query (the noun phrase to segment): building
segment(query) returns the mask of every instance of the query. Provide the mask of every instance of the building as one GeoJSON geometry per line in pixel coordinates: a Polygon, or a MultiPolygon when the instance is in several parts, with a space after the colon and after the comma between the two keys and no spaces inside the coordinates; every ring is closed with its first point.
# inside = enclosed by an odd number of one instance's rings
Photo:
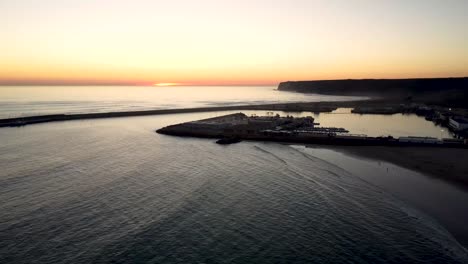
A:
{"type": "Polygon", "coordinates": [[[449,126],[456,131],[460,131],[468,129],[468,118],[460,117],[451,117],[449,120],[449,126]]]}

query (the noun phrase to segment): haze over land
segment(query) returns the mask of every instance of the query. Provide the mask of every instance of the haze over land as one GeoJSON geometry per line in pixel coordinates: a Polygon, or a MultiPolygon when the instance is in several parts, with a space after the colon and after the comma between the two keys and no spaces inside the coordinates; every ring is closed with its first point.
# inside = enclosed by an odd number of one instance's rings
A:
{"type": "Polygon", "coordinates": [[[0,54],[0,84],[77,84],[150,85],[156,83],[178,83],[191,85],[274,84],[288,80],[301,80],[369,78],[452,77],[468,76],[468,32],[466,28],[468,21],[468,1],[369,1],[317,1],[305,0],[283,1],[216,1],[212,0],[190,1],[153,1],[147,0],[125,1],[53,1],[2,0],[0,4],[1,31],[0,54]]]}

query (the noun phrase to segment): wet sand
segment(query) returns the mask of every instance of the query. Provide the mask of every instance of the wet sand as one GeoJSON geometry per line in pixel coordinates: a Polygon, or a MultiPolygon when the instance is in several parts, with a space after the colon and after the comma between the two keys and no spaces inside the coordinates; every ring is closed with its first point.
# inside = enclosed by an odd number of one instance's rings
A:
{"type": "Polygon", "coordinates": [[[416,171],[442,179],[457,183],[468,190],[468,150],[464,149],[439,148],[423,147],[398,147],[376,146],[334,146],[329,148],[331,149],[367,159],[386,161],[402,167],[416,171]]]}
{"type": "Polygon", "coordinates": [[[411,215],[416,215],[429,221],[435,221],[445,229],[462,245],[468,249],[468,227],[466,223],[468,219],[468,212],[465,205],[468,201],[468,190],[461,184],[455,184],[437,177],[432,177],[425,173],[405,168],[399,164],[392,163],[381,159],[369,159],[355,153],[338,149],[323,148],[319,146],[315,147],[308,146],[303,151],[315,157],[319,157],[329,162],[346,170],[355,176],[375,186],[392,195],[406,205],[423,214],[416,213],[411,215]]]}

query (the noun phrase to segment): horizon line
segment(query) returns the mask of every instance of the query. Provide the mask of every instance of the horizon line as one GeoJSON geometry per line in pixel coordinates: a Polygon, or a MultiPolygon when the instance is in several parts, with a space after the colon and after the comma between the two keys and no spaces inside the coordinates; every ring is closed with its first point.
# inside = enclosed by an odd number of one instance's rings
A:
{"type": "Polygon", "coordinates": [[[149,84],[92,84],[94,83],[86,84],[79,84],[67,83],[59,84],[55,83],[49,84],[30,84],[24,83],[14,84],[10,84],[0,83],[0,87],[11,86],[129,86],[152,87],[158,88],[167,87],[181,87],[188,86],[192,87],[213,86],[275,86],[279,85],[279,83],[275,84],[186,84],[174,85],[160,86],[149,84]]]}
{"type": "Polygon", "coordinates": [[[457,79],[468,78],[468,74],[467,76],[458,76],[436,77],[432,77],[390,78],[348,78],[326,79],[310,79],[292,80],[288,80],[271,83],[243,83],[235,84],[237,83],[227,84],[207,84],[199,83],[201,84],[193,83],[169,83],[172,85],[157,85],[157,83],[104,83],[100,82],[94,83],[78,83],[68,82],[58,83],[54,82],[48,83],[19,82],[15,83],[1,82],[0,80],[0,87],[11,86],[129,86],[166,87],[189,86],[193,87],[210,86],[277,86],[281,83],[290,82],[296,82],[319,81],[333,81],[356,80],[405,80],[432,79],[457,79]]]}

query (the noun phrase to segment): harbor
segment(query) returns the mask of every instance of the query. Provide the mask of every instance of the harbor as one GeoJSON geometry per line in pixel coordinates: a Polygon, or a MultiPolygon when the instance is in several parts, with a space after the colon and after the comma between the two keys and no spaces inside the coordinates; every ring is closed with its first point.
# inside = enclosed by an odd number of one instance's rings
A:
{"type": "MultiPolygon", "coordinates": [[[[459,139],[466,139],[468,136],[468,112],[464,109],[412,103],[404,103],[392,101],[374,99],[373,100],[326,102],[290,103],[226,106],[168,109],[160,109],[137,111],[105,112],[89,113],[72,113],[45,115],[23,116],[0,119],[0,127],[19,127],[41,123],[58,122],[77,120],[130,117],[160,115],[212,112],[229,111],[268,111],[279,112],[283,115],[301,115],[305,114],[317,116],[320,114],[326,114],[338,112],[344,109],[349,109],[350,113],[362,116],[374,116],[379,115],[383,116],[407,115],[405,116],[416,115],[431,122],[435,125],[446,131],[450,131],[450,134],[459,139]]],[[[303,126],[301,130],[309,130],[313,127],[314,132],[341,132],[339,131],[327,131],[318,126],[303,126]]],[[[336,125],[334,124],[328,124],[329,128],[336,125]]],[[[357,134],[367,134],[365,131],[357,134]]],[[[410,135],[413,136],[425,136],[423,135],[410,135]]]]}
{"type": "Polygon", "coordinates": [[[413,136],[408,136],[395,138],[392,136],[370,136],[363,134],[352,134],[344,128],[334,127],[321,127],[312,116],[299,117],[275,115],[269,111],[266,116],[260,116],[254,115],[248,116],[243,113],[237,113],[173,125],[168,126],[157,130],[156,132],[162,134],[177,136],[209,138],[222,139],[232,139],[233,144],[243,140],[250,140],[303,143],[310,144],[364,146],[420,146],[454,148],[468,148],[466,139],[425,137],[413,136]]]}

